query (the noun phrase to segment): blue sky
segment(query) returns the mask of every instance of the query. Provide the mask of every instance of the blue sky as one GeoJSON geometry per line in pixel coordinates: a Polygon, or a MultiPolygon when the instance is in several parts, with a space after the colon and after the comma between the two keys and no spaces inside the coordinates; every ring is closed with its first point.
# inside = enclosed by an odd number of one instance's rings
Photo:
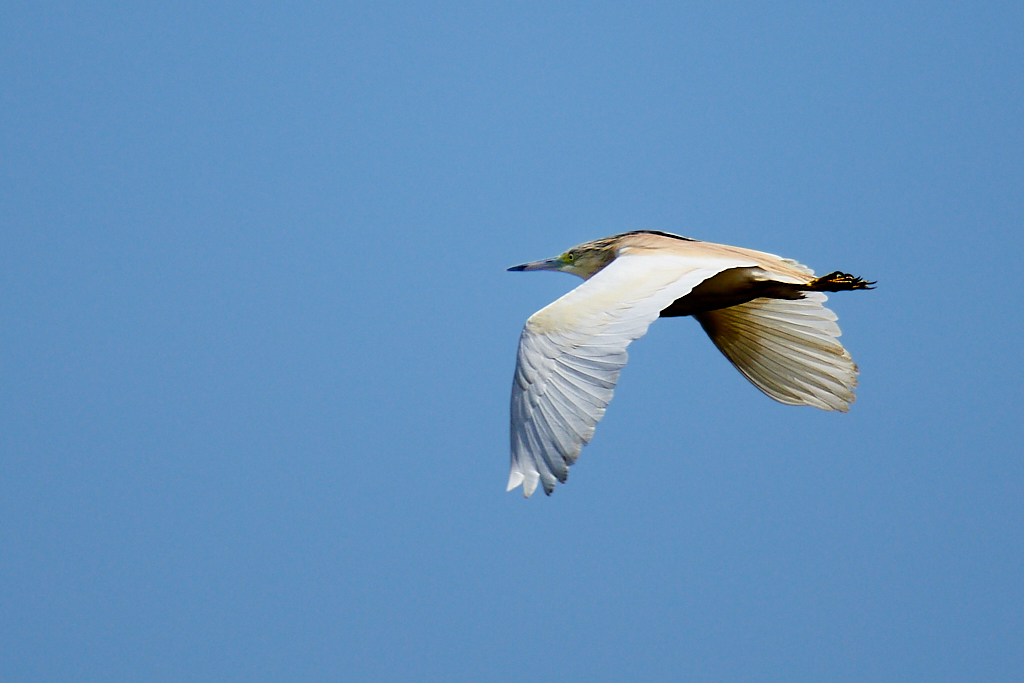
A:
{"type": "Polygon", "coordinates": [[[1019,3],[750,3],[635,4],[209,3],[15,3],[0,26],[0,594],[0,667],[7,681],[562,680],[1013,681],[1022,669],[1024,538],[1020,254],[1024,245],[1024,10],[1019,3]],[[661,320],[635,345],[610,410],[565,485],[551,497],[506,493],[508,400],[518,334],[528,315],[579,283],[567,275],[504,272],[590,239],[634,229],[660,230],[778,253],[823,272],[842,269],[879,282],[877,290],[833,296],[846,344],[861,368],[859,399],[847,416],[775,404],[747,384],[689,319],[661,320]]]}

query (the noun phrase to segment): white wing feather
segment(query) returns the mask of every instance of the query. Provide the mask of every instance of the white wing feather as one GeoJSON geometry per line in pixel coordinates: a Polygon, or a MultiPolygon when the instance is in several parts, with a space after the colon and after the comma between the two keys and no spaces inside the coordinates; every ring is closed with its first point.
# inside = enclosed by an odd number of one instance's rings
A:
{"type": "Polygon", "coordinates": [[[788,300],[760,298],[740,305],[700,314],[696,316],[714,343],[745,377],[766,394],[776,400],[789,405],[808,405],[827,410],[848,411],[850,403],[854,403],[858,369],[837,338],[841,335],[834,313],[823,305],[827,298],[824,293],[808,292],[802,300],[788,300]]]}
{"type": "Polygon", "coordinates": [[[631,253],[626,249],[612,263],[571,292],[530,317],[521,335],[511,399],[511,464],[508,491],[522,484],[525,496],[530,497],[539,481],[550,494],[557,481],[565,481],[569,466],[575,462],[583,445],[589,442],[612,397],[620,372],[628,360],[627,346],[644,334],[663,309],[709,277],[729,268],[757,265],[752,260],[693,258],[669,254],[631,253]]]}

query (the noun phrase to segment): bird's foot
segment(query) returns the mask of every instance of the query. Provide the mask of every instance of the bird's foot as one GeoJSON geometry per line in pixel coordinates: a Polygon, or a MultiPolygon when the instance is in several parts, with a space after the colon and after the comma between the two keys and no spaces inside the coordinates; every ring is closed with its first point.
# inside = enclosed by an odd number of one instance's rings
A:
{"type": "Polygon", "coordinates": [[[811,291],[818,291],[833,292],[864,289],[873,289],[876,283],[872,281],[866,281],[861,278],[845,273],[836,271],[815,279],[807,284],[807,289],[811,291]]]}

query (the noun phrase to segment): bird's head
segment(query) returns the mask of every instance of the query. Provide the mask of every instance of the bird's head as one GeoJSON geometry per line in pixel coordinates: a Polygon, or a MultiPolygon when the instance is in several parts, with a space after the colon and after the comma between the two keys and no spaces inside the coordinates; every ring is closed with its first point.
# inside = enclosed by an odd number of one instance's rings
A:
{"type": "Polygon", "coordinates": [[[576,275],[586,280],[608,265],[616,256],[614,244],[607,239],[603,239],[583,244],[573,248],[554,258],[522,264],[508,268],[508,271],[532,271],[543,270],[564,272],[576,275]]]}

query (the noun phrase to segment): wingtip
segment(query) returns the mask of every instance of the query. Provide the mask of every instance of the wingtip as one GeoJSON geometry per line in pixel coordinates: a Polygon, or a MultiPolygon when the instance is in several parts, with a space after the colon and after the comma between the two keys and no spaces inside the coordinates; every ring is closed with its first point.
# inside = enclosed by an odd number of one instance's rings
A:
{"type": "Polygon", "coordinates": [[[533,494],[537,487],[538,481],[538,477],[527,477],[521,472],[517,470],[511,470],[506,490],[508,492],[513,490],[521,485],[523,489],[523,494],[524,498],[529,498],[533,494]]]}
{"type": "Polygon", "coordinates": [[[539,475],[536,473],[530,473],[532,476],[525,477],[523,484],[523,491],[524,497],[529,498],[536,490],[539,480],[539,475]]]}
{"type": "Polygon", "coordinates": [[[516,470],[512,470],[510,473],[506,491],[510,491],[519,486],[523,483],[524,477],[522,473],[516,470]]]}

